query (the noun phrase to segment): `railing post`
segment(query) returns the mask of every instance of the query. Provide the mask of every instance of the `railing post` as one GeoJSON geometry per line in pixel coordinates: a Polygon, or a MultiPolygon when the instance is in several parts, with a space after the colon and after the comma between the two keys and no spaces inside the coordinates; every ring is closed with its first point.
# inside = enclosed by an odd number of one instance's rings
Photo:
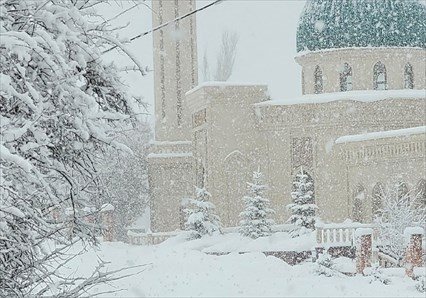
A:
{"type": "Polygon", "coordinates": [[[406,241],[407,245],[405,257],[405,269],[407,276],[414,278],[414,267],[422,267],[422,238],[425,230],[421,227],[409,227],[404,230],[404,234],[406,241]]]}
{"type": "Polygon", "coordinates": [[[372,238],[373,230],[370,228],[358,228],[355,232],[356,254],[356,270],[358,274],[362,274],[365,268],[371,266],[372,248],[372,238]]]}
{"type": "Polygon", "coordinates": [[[101,208],[102,224],[104,228],[103,233],[103,240],[106,241],[110,241],[108,242],[114,241],[115,236],[114,226],[115,228],[114,211],[115,209],[113,205],[109,204],[103,204],[101,208]]]}

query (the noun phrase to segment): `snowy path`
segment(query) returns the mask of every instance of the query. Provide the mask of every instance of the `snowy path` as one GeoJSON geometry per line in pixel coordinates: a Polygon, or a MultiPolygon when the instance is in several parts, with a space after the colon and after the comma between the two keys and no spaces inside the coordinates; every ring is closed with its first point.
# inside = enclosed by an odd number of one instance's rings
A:
{"type": "MultiPolygon", "coordinates": [[[[96,264],[97,255],[106,261],[110,261],[109,270],[140,264],[150,264],[144,272],[115,282],[111,285],[103,285],[93,291],[101,290],[122,289],[119,293],[105,295],[105,297],[184,297],[193,296],[216,297],[362,297],[425,297],[421,293],[417,292],[413,281],[404,277],[391,277],[391,284],[386,286],[378,282],[369,283],[370,277],[328,277],[318,276],[312,273],[314,267],[312,263],[307,263],[293,267],[274,257],[265,257],[262,253],[256,252],[244,254],[233,253],[223,256],[212,256],[190,248],[190,243],[182,243],[173,240],[157,246],[133,246],[121,243],[103,243],[98,252],[90,251],[82,256],[70,266],[74,269],[78,266],[78,274],[87,274],[96,264]]],[[[194,246],[202,247],[199,243],[194,246]]]]}

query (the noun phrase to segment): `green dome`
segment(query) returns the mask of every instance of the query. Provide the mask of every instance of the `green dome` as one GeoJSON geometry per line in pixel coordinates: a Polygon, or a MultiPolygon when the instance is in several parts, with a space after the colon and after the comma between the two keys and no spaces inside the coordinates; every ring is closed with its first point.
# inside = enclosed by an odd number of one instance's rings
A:
{"type": "Polygon", "coordinates": [[[335,48],[360,47],[426,47],[426,6],[418,0],[308,0],[300,19],[297,34],[297,51],[312,51],[335,48]]]}

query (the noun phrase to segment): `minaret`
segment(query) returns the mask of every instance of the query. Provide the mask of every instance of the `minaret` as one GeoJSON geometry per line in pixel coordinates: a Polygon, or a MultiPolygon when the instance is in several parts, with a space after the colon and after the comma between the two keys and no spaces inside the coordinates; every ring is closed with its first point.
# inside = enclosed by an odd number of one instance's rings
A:
{"type": "MultiPolygon", "coordinates": [[[[171,23],[170,25],[160,30],[155,31],[153,36],[154,50],[154,77],[155,99],[155,133],[156,141],[174,141],[189,140],[190,136],[189,115],[185,114],[183,102],[186,92],[195,87],[198,83],[196,32],[195,14],[178,22],[171,23]]],[[[155,27],[173,20],[190,12],[195,9],[195,0],[152,0],[153,18],[153,26],[155,27]]]]}
{"type": "MultiPolygon", "coordinates": [[[[155,118],[155,141],[151,147],[151,152],[148,156],[151,217],[151,230],[155,232],[172,231],[183,227],[184,214],[181,203],[183,198],[189,198],[194,191],[194,179],[191,126],[191,116],[185,109],[185,93],[198,84],[197,67],[197,59],[195,14],[177,22],[172,22],[168,26],[154,32],[153,40],[154,62],[155,118]]],[[[153,14],[153,26],[156,27],[187,14],[195,9],[195,0],[152,0],[153,14]]]]}

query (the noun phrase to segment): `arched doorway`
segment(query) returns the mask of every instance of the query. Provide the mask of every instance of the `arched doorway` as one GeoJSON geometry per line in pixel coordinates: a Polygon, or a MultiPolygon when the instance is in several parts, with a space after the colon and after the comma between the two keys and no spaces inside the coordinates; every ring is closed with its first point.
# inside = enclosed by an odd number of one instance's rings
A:
{"type": "Polygon", "coordinates": [[[247,182],[249,182],[249,168],[247,159],[240,151],[236,150],[227,155],[224,161],[224,168],[226,179],[226,195],[225,216],[224,220],[227,220],[229,225],[234,226],[239,226],[239,214],[243,208],[243,203],[242,199],[247,191],[247,182]]]}

